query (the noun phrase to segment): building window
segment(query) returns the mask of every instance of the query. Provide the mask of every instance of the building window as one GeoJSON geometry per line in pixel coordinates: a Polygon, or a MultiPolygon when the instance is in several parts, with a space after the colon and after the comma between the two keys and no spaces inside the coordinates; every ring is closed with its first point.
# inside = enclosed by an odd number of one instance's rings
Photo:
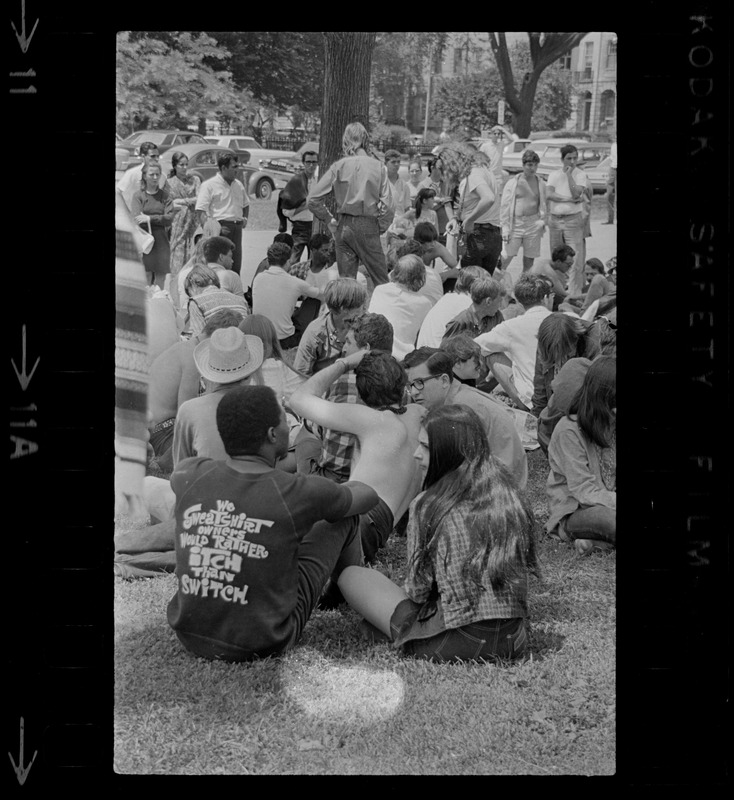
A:
{"type": "Polygon", "coordinates": [[[559,59],[558,64],[560,69],[571,70],[571,53],[569,52],[563,56],[559,59]]]}
{"type": "Polygon", "coordinates": [[[585,92],[580,98],[580,102],[582,115],[581,130],[587,131],[590,129],[591,119],[592,96],[590,92],[585,92]]]}
{"type": "Polygon", "coordinates": [[[608,41],[607,45],[606,64],[606,69],[615,69],[617,65],[617,39],[613,39],[608,41]]]}
{"type": "Polygon", "coordinates": [[[600,127],[606,128],[609,127],[614,127],[615,109],[615,104],[616,98],[615,93],[611,90],[607,90],[602,93],[600,100],[600,110],[599,119],[600,127]]]}

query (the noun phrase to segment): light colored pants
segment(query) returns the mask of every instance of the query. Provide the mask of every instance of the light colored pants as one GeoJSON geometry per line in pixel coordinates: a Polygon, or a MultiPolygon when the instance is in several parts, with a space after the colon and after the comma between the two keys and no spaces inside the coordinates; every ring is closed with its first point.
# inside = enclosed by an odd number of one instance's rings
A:
{"type": "Polygon", "coordinates": [[[571,246],[575,252],[574,263],[569,273],[568,293],[572,295],[581,294],[585,286],[584,269],[586,258],[585,231],[586,222],[583,218],[581,212],[575,214],[561,215],[550,214],[548,219],[549,231],[549,240],[551,255],[555,248],[563,244],[571,246]]]}

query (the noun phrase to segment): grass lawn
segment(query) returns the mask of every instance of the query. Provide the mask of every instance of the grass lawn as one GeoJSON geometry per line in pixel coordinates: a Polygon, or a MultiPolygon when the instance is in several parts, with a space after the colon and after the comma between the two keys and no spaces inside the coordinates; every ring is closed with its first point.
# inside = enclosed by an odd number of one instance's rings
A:
{"type": "MultiPolygon", "coordinates": [[[[499,666],[484,664],[438,665],[399,657],[387,644],[370,644],[360,633],[358,616],[349,609],[314,613],[299,644],[288,656],[249,664],[212,663],[187,654],[166,622],[166,605],[176,589],[174,575],[128,582],[115,577],[115,770],[124,774],[228,774],[397,775],[556,774],[607,775],[615,773],[615,552],[580,558],[565,544],[542,537],[539,550],[542,580],[530,579],[530,635],[529,657],[517,664],[499,666]]],[[[529,454],[529,491],[540,532],[547,515],[544,487],[548,464],[540,449],[529,454]]],[[[392,537],[377,567],[398,581],[405,567],[405,539],[392,537]]],[[[116,531],[130,525],[125,518],[116,518],[116,531]]]]}

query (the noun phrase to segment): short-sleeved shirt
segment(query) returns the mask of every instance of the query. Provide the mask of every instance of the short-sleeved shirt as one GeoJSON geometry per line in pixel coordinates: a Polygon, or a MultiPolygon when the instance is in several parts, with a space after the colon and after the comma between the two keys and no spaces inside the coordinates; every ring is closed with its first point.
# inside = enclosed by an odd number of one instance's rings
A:
{"type": "Polygon", "coordinates": [[[483,355],[495,353],[503,353],[509,357],[512,363],[512,372],[516,389],[521,400],[526,406],[531,407],[534,385],[535,367],[539,327],[543,319],[551,313],[545,306],[532,306],[521,315],[505,321],[487,333],[480,335],[474,339],[481,346],[483,355]]]}
{"type": "Polygon", "coordinates": [[[290,638],[297,599],[299,543],[312,526],[320,520],[333,522],[346,517],[353,501],[350,489],[325,478],[292,474],[276,469],[262,473],[241,473],[222,461],[193,458],[180,463],[170,478],[176,497],[176,559],[177,591],[168,606],[168,621],[186,648],[197,655],[213,659],[246,660],[276,652],[290,638]]]}
{"type": "MultiPolygon", "coordinates": [[[[547,182],[547,190],[553,190],[558,195],[571,198],[571,193],[567,174],[562,170],[557,170],[549,174],[547,182]]],[[[566,202],[561,202],[549,200],[548,207],[551,214],[562,215],[567,215],[580,213],[583,207],[582,203],[566,202]]],[[[581,187],[589,187],[588,178],[585,172],[579,168],[575,168],[571,174],[576,184],[581,187]]]]}
{"type": "Polygon", "coordinates": [[[216,220],[236,220],[241,221],[243,217],[243,209],[249,205],[249,199],[245,187],[238,179],[234,179],[230,185],[219,172],[218,174],[202,183],[198,193],[195,207],[195,211],[203,211],[216,220]]]}
{"type": "Polygon", "coordinates": [[[468,176],[460,182],[459,187],[460,210],[461,218],[466,218],[480,202],[480,198],[476,191],[477,187],[481,184],[486,186],[493,199],[492,206],[478,217],[472,221],[476,224],[491,224],[500,227],[500,198],[498,194],[496,179],[489,169],[482,167],[473,167],[468,176]]]}
{"type": "Polygon", "coordinates": [[[252,286],[253,308],[253,313],[265,316],[274,324],[279,339],[284,339],[290,336],[296,331],[292,319],[298,298],[302,295],[313,297],[318,295],[318,290],[311,286],[304,280],[292,276],[280,267],[271,265],[267,270],[255,276],[252,286]]]}

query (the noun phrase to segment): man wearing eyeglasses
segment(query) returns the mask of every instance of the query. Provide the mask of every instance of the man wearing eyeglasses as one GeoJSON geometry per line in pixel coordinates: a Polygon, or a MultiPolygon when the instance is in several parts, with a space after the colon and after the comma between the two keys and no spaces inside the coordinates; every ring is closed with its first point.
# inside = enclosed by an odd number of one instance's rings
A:
{"type": "Polygon", "coordinates": [[[292,252],[288,264],[295,263],[299,261],[304,250],[313,234],[313,214],[309,209],[307,203],[308,193],[315,183],[318,163],[318,154],[314,151],[305,151],[302,155],[302,170],[291,178],[280,193],[278,202],[284,216],[291,221],[292,227],[291,234],[294,241],[292,252]]]}
{"type": "Polygon", "coordinates": [[[452,358],[443,350],[424,346],[408,354],[402,362],[408,374],[408,391],[413,402],[422,406],[428,410],[446,404],[464,404],[473,409],[480,418],[486,431],[491,453],[508,469],[515,479],[520,489],[525,489],[528,475],[527,458],[512,418],[502,403],[485,393],[454,379],[452,358]]]}
{"type": "MultiPolygon", "coordinates": [[[[116,190],[123,198],[128,209],[131,210],[133,195],[140,190],[141,186],[143,167],[153,164],[159,167],[159,161],[160,157],[157,145],[151,142],[144,142],[139,149],[140,155],[144,158],[142,163],[126,171],[116,186],[116,190]]],[[[158,183],[159,189],[163,188],[166,182],[166,176],[162,170],[158,183]]]]}

